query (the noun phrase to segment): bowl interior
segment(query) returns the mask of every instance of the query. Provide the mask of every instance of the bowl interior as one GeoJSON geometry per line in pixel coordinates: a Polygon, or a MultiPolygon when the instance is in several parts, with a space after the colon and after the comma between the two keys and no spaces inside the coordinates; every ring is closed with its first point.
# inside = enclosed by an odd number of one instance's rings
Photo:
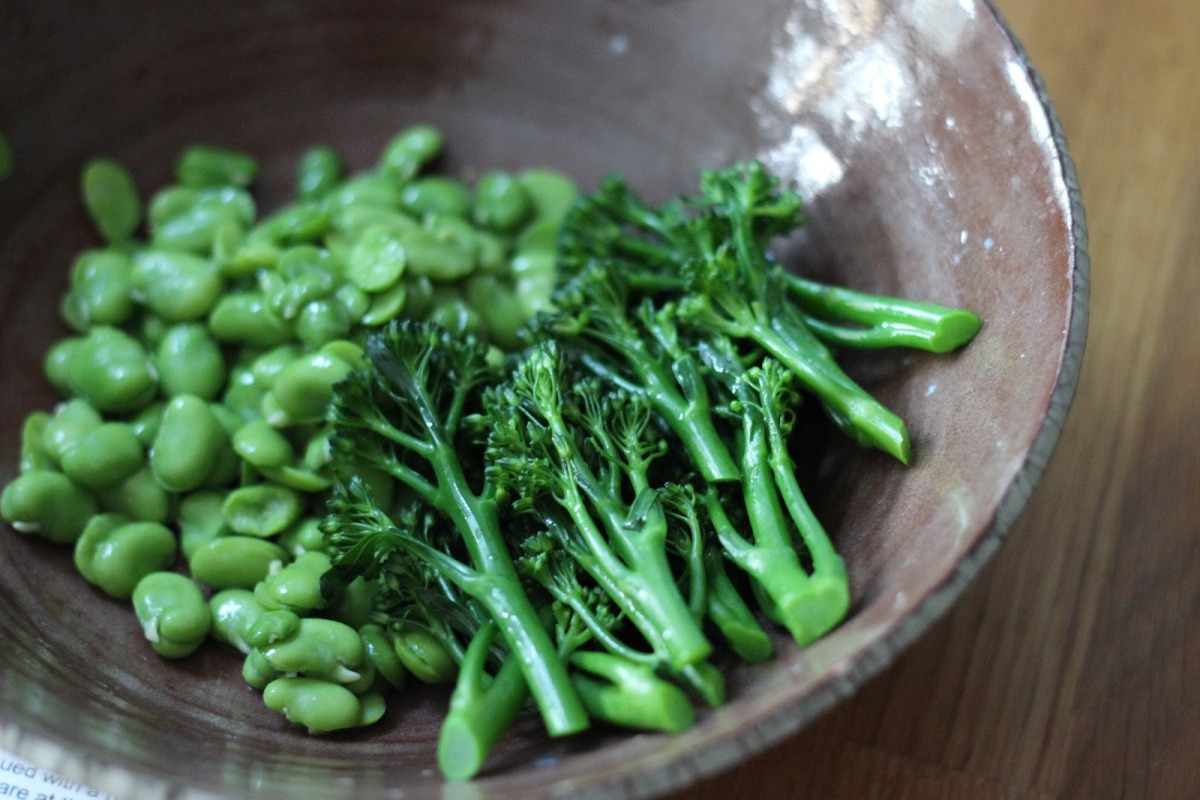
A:
{"type": "MultiPolygon", "coordinates": [[[[333,143],[358,168],[371,164],[389,135],[413,122],[433,122],[447,132],[446,168],[460,174],[537,165],[563,168],[589,189],[605,172],[620,171],[651,197],[693,190],[698,170],[759,156],[806,195],[811,224],[779,252],[797,270],[860,288],[971,308],[986,320],[974,344],[952,357],[889,353],[855,358],[852,369],[908,423],[917,455],[911,468],[840,442],[817,425],[803,469],[806,487],[850,566],[855,611],[838,632],[802,652],[784,643],[771,663],[731,674],[731,702],[677,738],[595,732],[567,741],[547,741],[529,718],[502,744],[486,774],[461,796],[526,798],[570,791],[584,795],[651,795],[723,766],[798,727],[851,690],[940,613],[992,549],[1039,471],[1074,385],[1068,355],[1082,340],[1078,215],[1054,122],[1023,57],[989,7],[970,0],[815,3],[682,0],[656,3],[414,0],[392,4],[298,0],[246,4],[78,3],[71,8],[17,0],[0,15],[0,51],[10,55],[0,78],[0,123],[16,150],[16,171],[0,191],[0,481],[15,474],[21,419],[56,400],[40,374],[42,354],[64,332],[56,311],[74,253],[96,243],[77,199],[77,171],[87,158],[105,154],[128,164],[144,192],[168,182],[179,149],[198,140],[247,150],[261,157],[264,203],[289,196],[295,159],[312,143],[333,143]]],[[[5,530],[0,542],[0,744],[104,790],[129,795],[169,790],[190,796],[435,797],[444,793],[432,759],[445,691],[413,690],[396,701],[382,724],[363,733],[314,738],[292,731],[239,680],[239,659],[214,645],[184,663],[168,663],[148,652],[131,612],[78,579],[67,551],[5,530]]]]}

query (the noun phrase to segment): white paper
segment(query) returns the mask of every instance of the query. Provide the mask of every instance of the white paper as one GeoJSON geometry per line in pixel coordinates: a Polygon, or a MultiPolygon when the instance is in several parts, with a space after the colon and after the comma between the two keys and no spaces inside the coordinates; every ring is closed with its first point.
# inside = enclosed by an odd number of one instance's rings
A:
{"type": "Polygon", "coordinates": [[[28,763],[28,762],[0,748],[0,800],[117,800],[113,796],[93,790],[28,763]]]}

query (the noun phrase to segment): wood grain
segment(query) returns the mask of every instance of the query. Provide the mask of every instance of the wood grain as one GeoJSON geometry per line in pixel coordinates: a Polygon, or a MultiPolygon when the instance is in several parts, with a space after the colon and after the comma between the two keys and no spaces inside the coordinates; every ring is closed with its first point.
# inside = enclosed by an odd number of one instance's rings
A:
{"type": "Polygon", "coordinates": [[[1092,262],[1091,324],[1081,383],[1059,447],[1033,499],[1000,552],[958,605],[892,667],[814,725],[735,769],[673,796],[672,800],[726,800],[730,798],[1200,798],[1200,399],[1200,331],[1200,101],[1200,4],[1192,0],[1055,0],[1000,0],[999,6],[1041,73],[1060,114],[1079,173],[1090,230],[1092,262]]]}

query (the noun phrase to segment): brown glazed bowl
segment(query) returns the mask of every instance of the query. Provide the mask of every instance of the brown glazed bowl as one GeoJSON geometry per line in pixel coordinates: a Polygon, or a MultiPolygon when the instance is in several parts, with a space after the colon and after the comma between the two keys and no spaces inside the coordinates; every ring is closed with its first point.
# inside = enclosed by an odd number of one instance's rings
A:
{"type": "Polygon", "coordinates": [[[262,159],[262,197],[287,196],[297,156],[312,143],[335,143],[355,167],[371,164],[389,135],[414,121],[434,122],[448,133],[447,169],[458,172],[537,165],[565,168],[588,189],[607,171],[621,171],[652,197],[694,190],[698,170],[759,156],[808,197],[811,223],[780,255],[795,269],[864,289],[971,308],[986,321],[974,343],[954,356],[881,353],[851,363],[856,375],[907,421],[917,455],[909,468],[830,437],[804,464],[807,489],[850,566],[853,614],[834,634],[804,650],[783,644],[772,662],[731,672],[730,702],[679,736],[633,735],[600,730],[565,741],[545,739],[534,719],[522,720],[474,784],[443,787],[433,751],[445,692],[412,690],[372,730],[317,739],[291,730],[240,679],[238,658],[214,645],[181,664],[151,654],[128,607],[96,593],[75,574],[68,550],[0,529],[0,746],[102,791],[126,798],[648,798],[722,769],[808,723],[876,673],[946,610],[997,547],[1036,483],[1056,440],[1077,379],[1086,326],[1087,260],[1080,198],[1058,123],[1027,57],[986,0],[571,0],[280,0],[192,3],[7,0],[0,10],[0,125],[15,150],[15,172],[0,187],[0,481],[15,475],[21,419],[56,402],[40,371],[43,353],[64,331],[56,311],[74,253],[95,243],[77,198],[78,169],[88,157],[107,154],[130,165],[143,191],[165,184],[180,148],[199,140],[252,151],[262,159]]]}

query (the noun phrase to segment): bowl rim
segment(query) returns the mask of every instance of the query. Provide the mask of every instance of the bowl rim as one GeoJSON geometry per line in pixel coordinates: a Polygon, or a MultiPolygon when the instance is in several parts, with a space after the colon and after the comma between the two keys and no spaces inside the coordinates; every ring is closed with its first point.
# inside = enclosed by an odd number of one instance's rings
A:
{"type": "MultiPolygon", "coordinates": [[[[547,795],[571,794],[575,800],[643,800],[669,793],[718,774],[790,736],[844,700],[885,669],[947,613],[998,550],[1029,501],[1056,448],[1078,386],[1088,330],[1088,302],[1091,266],[1084,208],[1075,165],[1069,153],[1064,130],[1042,78],[994,0],[981,0],[981,5],[997,24],[1030,86],[1049,128],[1051,148],[1065,194],[1070,252],[1070,288],[1067,325],[1057,378],[1048,398],[1048,408],[1026,454],[982,534],[945,577],[890,630],[855,656],[845,669],[817,684],[814,689],[753,722],[736,741],[725,737],[670,756],[633,773],[618,773],[609,780],[587,785],[564,781],[547,786],[547,795]]],[[[57,742],[0,718],[0,747],[42,768],[126,800],[143,797],[184,797],[192,799],[220,797],[208,791],[170,785],[167,781],[122,766],[71,753],[57,742]]]]}

